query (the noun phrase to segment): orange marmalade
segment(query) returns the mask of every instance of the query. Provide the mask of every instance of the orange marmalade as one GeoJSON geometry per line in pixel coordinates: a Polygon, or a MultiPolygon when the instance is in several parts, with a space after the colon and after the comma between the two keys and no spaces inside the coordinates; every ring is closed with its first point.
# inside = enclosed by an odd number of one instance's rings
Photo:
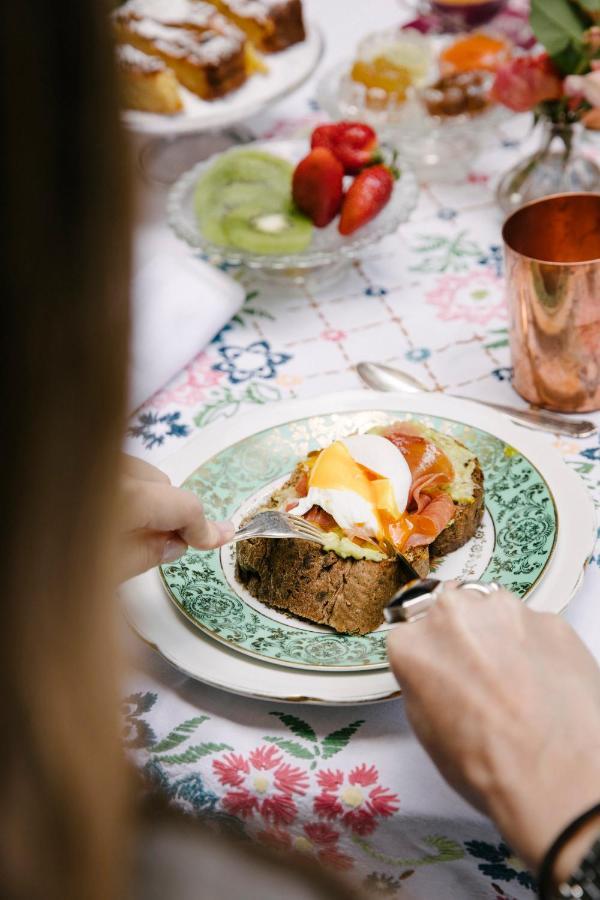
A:
{"type": "Polygon", "coordinates": [[[446,48],[440,55],[439,61],[441,73],[445,75],[460,72],[473,71],[477,70],[494,71],[510,57],[510,45],[502,39],[480,32],[462,37],[446,48]]]}

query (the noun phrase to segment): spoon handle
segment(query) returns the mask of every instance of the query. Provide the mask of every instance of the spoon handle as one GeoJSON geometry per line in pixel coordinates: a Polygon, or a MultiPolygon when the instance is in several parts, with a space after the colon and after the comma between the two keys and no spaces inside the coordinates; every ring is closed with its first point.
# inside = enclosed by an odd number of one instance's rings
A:
{"type": "MultiPolygon", "coordinates": [[[[569,419],[561,415],[538,409],[523,410],[489,401],[481,401],[476,398],[475,402],[498,410],[506,414],[515,421],[527,427],[561,434],[577,438],[584,438],[593,435],[596,430],[595,424],[589,420],[575,419],[569,419]]],[[[461,399],[475,399],[465,397],[461,399]]]]}

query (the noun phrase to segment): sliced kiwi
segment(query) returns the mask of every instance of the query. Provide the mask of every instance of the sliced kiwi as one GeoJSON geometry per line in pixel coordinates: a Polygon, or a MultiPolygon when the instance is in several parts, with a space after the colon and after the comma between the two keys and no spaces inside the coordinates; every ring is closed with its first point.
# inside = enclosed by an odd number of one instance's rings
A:
{"type": "Polygon", "coordinates": [[[272,255],[291,254],[303,251],[311,242],[313,227],[309,219],[288,204],[275,211],[267,209],[255,202],[238,207],[223,218],[222,226],[227,242],[232,246],[244,251],[257,254],[272,255]]]}
{"type": "Polygon", "coordinates": [[[264,191],[267,187],[269,192],[282,197],[290,195],[293,166],[286,161],[270,154],[259,151],[236,150],[225,154],[220,158],[202,175],[197,184],[195,192],[195,204],[197,215],[202,219],[207,211],[213,211],[220,206],[223,191],[232,185],[260,185],[264,191]]]}
{"type": "Polygon", "coordinates": [[[255,208],[262,208],[266,213],[271,212],[275,213],[281,209],[285,202],[281,196],[266,191],[263,183],[231,183],[224,186],[218,198],[210,205],[203,208],[203,212],[199,219],[200,224],[204,237],[214,243],[226,246],[228,242],[223,229],[223,220],[228,214],[233,213],[241,206],[254,205],[255,208]]]}
{"type": "Polygon", "coordinates": [[[264,255],[300,252],[310,243],[313,228],[309,220],[293,208],[291,201],[291,183],[293,166],[285,160],[265,152],[253,150],[237,150],[223,154],[199,180],[195,192],[195,211],[204,237],[214,243],[264,255]]]}

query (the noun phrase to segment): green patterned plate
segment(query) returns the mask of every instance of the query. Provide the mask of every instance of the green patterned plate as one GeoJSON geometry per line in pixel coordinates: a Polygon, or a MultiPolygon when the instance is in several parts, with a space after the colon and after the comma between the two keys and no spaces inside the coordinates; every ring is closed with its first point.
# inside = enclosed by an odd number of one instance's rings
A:
{"type": "MultiPolygon", "coordinates": [[[[494,579],[524,599],[546,572],[557,537],[557,516],[552,493],[540,473],[525,456],[494,435],[466,424],[436,416],[399,411],[355,411],[311,416],[271,427],[225,448],[206,461],[183,484],[200,496],[210,517],[231,518],[237,523],[286,479],[300,457],[347,434],[411,417],[458,439],[477,454],[485,475],[486,514],[477,534],[464,548],[446,557],[435,571],[441,578],[479,578],[486,582],[494,579]]],[[[205,633],[239,652],[281,666],[323,671],[362,671],[387,667],[385,648],[386,626],[367,636],[344,636],[272,609],[250,596],[235,578],[233,546],[204,554],[190,549],[177,563],[162,566],[162,576],[168,593],[180,610],[205,633]]]]}

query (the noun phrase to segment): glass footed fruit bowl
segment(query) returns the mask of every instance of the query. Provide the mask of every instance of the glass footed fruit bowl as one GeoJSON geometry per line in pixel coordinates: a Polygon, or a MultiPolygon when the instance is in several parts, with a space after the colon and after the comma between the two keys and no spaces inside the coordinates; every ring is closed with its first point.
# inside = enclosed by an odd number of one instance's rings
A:
{"type": "Polygon", "coordinates": [[[179,178],[170,192],[167,207],[169,223],[177,236],[216,264],[243,265],[264,276],[301,283],[316,273],[320,278],[328,270],[338,270],[365,248],[392,233],[408,219],[418,200],[418,183],[411,169],[400,159],[395,164],[400,173],[389,202],[374,219],[347,237],[341,235],[338,230],[339,216],[325,228],[309,227],[303,217],[291,212],[292,233],[288,242],[285,237],[277,240],[277,251],[273,252],[273,243],[268,236],[268,231],[276,232],[280,216],[276,209],[278,192],[289,192],[289,206],[292,207],[289,165],[295,166],[310,151],[309,140],[252,142],[213,156],[199,163],[179,178]],[[266,177],[264,183],[244,183],[248,168],[241,170],[240,183],[232,176],[228,183],[228,170],[234,155],[256,150],[287,161],[287,181],[276,169],[266,177]],[[259,219],[267,234],[266,240],[248,232],[248,224],[234,219],[229,232],[247,248],[222,244],[219,224],[211,220],[211,205],[218,218],[226,203],[234,204],[246,218],[259,219]],[[289,249],[296,241],[299,229],[303,230],[306,243],[306,227],[312,228],[312,236],[303,250],[296,251],[289,249]],[[220,165],[219,180],[206,186],[207,173],[214,172],[216,163],[220,165]],[[198,209],[198,196],[202,199],[200,215],[198,209]]]}

